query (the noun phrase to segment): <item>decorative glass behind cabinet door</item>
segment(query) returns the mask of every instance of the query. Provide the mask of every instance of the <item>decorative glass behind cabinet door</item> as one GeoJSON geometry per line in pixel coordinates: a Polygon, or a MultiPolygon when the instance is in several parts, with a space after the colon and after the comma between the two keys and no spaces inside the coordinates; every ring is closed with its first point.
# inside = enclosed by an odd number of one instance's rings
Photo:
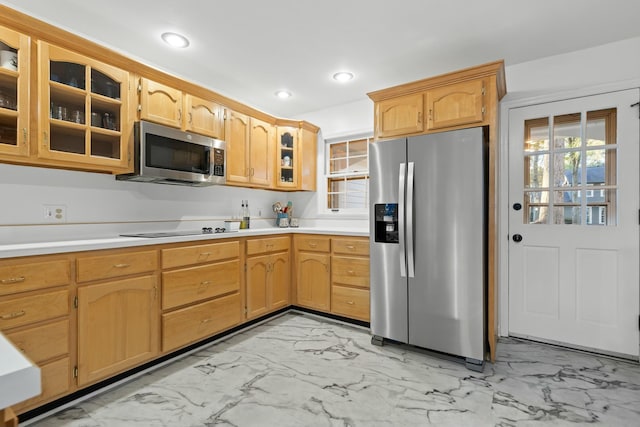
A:
{"type": "Polygon", "coordinates": [[[276,160],[278,162],[277,167],[277,180],[276,184],[278,187],[293,188],[297,187],[298,162],[297,153],[298,149],[297,144],[297,128],[278,128],[278,147],[277,152],[279,153],[276,160]]]}
{"type": "Polygon", "coordinates": [[[43,142],[39,156],[64,161],[78,162],[89,165],[93,169],[117,172],[126,167],[128,161],[127,138],[130,121],[125,119],[127,112],[127,99],[128,73],[116,68],[70,51],[40,42],[40,76],[39,95],[42,103],[48,107],[50,117],[42,119],[41,124],[43,142]]]}
{"type": "Polygon", "coordinates": [[[28,147],[29,131],[29,104],[28,100],[29,68],[28,60],[29,56],[29,37],[0,26],[0,156],[7,154],[11,156],[27,156],[29,151],[28,147]]]}

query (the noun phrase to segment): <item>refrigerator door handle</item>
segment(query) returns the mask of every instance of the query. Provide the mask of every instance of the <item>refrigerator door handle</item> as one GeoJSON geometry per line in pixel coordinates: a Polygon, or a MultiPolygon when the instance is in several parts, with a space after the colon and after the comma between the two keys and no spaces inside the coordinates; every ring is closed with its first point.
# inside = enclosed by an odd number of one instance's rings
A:
{"type": "Polygon", "coordinates": [[[415,277],[415,264],[413,234],[413,217],[414,187],[414,162],[409,162],[408,165],[406,187],[406,247],[407,255],[408,277],[413,278],[415,277]]]}
{"type": "Polygon", "coordinates": [[[405,243],[405,201],[406,189],[405,185],[406,177],[406,163],[401,163],[399,170],[399,186],[398,193],[399,197],[398,210],[398,225],[400,253],[399,256],[401,278],[407,276],[406,262],[405,243]]]}

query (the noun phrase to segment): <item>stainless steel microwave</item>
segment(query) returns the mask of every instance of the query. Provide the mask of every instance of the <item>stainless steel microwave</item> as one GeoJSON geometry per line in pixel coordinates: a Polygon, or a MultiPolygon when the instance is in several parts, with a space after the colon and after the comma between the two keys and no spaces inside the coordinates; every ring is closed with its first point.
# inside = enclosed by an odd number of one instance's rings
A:
{"type": "Polygon", "coordinates": [[[139,121],[134,124],[134,145],[135,161],[133,173],[117,175],[115,179],[178,185],[205,186],[225,183],[226,161],[226,143],[220,140],[192,133],[145,121],[139,121]]]}

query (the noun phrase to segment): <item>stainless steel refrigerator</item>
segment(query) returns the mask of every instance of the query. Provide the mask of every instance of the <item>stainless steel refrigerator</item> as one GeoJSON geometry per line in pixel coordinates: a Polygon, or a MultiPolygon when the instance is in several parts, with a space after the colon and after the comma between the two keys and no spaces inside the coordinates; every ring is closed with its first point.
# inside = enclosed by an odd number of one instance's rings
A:
{"type": "Polygon", "coordinates": [[[376,142],[370,145],[370,249],[371,323],[372,343],[382,345],[385,338],[463,358],[468,369],[483,370],[486,336],[485,316],[487,201],[487,128],[478,127],[468,129],[376,142]]]}

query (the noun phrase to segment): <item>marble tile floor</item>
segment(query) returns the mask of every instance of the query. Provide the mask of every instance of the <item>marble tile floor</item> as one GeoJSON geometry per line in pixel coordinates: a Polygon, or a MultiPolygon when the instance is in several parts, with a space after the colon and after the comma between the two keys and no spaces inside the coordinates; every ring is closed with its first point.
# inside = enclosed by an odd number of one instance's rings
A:
{"type": "Polygon", "coordinates": [[[640,365],[516,339],[504,339],[499,342],[496,363],[486,365],[483,373],[470,372],[461,364],[398,345],[372,346],[368,330],[296,313],[288,313],[197,352],[43,419],[29,421],[24,424],[38,427],[151,426],[297,426],[580,426],[592,424],[606,426],[640,426],[640,365]]]}

